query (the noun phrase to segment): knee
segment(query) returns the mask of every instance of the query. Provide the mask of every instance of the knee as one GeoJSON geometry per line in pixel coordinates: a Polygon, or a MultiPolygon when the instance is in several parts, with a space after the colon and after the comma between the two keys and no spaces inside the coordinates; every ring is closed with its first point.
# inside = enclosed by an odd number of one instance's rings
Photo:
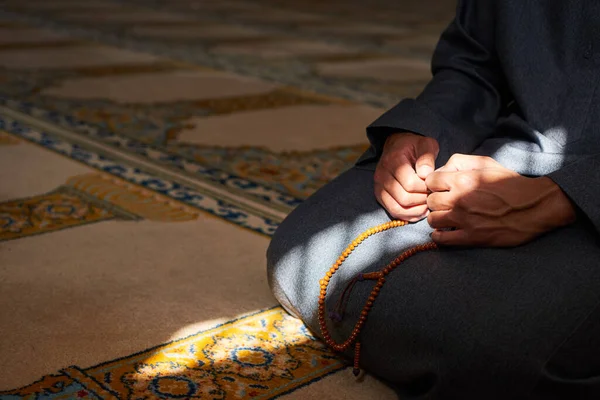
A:
{"type": "Polygon", "coordinates": [[[266,252],[267,266],[267,278],[270,289],[277,300],[288,313],[299,318],[299,314],[288,295],[295,274],[293,270],[293,263],[289,261],[290,252],[293,252],[293,246],[292,233],[282,225],[281,225],[274,234],[268,247],[266,252]]]}
{"type": "Polygon", "coordinates": [[[293,253],[295,245],[295,232],[286,225],[285,220],[278,228],[272,237],[266,252],[267,266],[267,273],[270,286],[273,282],[276,284],[283,280],[291,273],[290,268],[292,266],[289,260],[290,256],[290,253],[293,253]]]}
{"type": "Polygon", "coordinates": [[[324,235],[319,233],[320,228],[317,223],[310,223],[306,221],[320,221],[312,216],[313,209],[300,206],[282,222],[273,236],[266,253],[268,283],[275,297],[285,309],[293,315],[301,317],[307,324],[316,309],[319,290],[318,281],[329,263],[322,261],[338,251],[331,252],[331,238],[325,241],[324,235]]]}

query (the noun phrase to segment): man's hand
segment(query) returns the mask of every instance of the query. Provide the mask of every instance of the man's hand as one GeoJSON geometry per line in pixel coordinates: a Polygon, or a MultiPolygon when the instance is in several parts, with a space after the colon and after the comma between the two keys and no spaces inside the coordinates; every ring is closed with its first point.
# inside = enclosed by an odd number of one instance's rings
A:
{"type": "Polygon", "coordinates": [[[439,151],[437,140],[410,133],[398,133],[389,136],[385,143],[382,155],[374,174],[375,184],[374,189],[377,200],[389,213],[394,218],[411,222],[415,222],[426,217],[428,212],[427,203],[428,190],[424,179],[434,171],[436,158],[439,151]]]}
{"type": "Polygon", "coordinates": [[[436,229],[432,234],[432,239],[440,245],[507,247],[523,244],[546,232],[573,222],[575,218],[575,211],[570,201],[558,186],[548,177],[528,178],[506,168],[489,157],[457,155],[451,157],[447,164],[427,177],[426,184],[432,193],[428,196],[427,203],[431,212],[428,217],[429,225],[436,229]]]}

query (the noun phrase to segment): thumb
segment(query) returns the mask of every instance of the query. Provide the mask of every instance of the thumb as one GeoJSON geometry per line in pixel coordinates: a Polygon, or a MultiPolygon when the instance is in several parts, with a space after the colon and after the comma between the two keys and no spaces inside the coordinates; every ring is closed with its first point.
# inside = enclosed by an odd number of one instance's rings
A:
{"type": "Polygon", "coordinates": [[[428,175],[434,171],[435,167],[435,160],[437,156],[439,150],[437,141],[430,139],[422,142],[426,142],[421,146],[415,165],[415,169],[417,174],[421,179],[425,179],[428,175]]]}

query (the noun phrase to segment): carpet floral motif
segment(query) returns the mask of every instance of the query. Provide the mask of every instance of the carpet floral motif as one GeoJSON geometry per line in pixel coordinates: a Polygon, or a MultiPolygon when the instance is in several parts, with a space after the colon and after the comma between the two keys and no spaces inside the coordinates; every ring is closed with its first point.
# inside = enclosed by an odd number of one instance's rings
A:
{"type": "Polygon", "coordinates": [[[344,368],[345,364],[312,335],[300,321],[290,316],[281,307],[277,307],[235,320],[209,330],[127,357],[85,369],[73,366],[62,370],[60,374],[47,376],[34,384],[18,389],[0,393],[0,399],[7,400],[46,398],[51,399],[65,398],[70,393],[74,397],[102,399],[136,399],[155,400],[168,398],[221,400],[258,398],[271,399],[344,368]]]}
{"type": "Polygon", "coordinates": [[[0,203],[0,241],[14,239],[35,234],[45,233],[76,226],[115,218],[115,214],[110,211],[87,202],[78,197],[60,190],[43,195],[0,203]]]}
{"type": "Polygon", "coordinates": [[[192,145],[170,147],[173,152],[183,155],[187,159],[191,159],[204,165],[209,165],[274,189],[280,192],[289,194],[300,199],[304,199],[352,165],[366,149],[368,145],[357,145],[301,152],[285,152],[277,153],[261,147],[223,147],[192,145]]]}
{"type": "Polygon", "coordinates": [[[145,219],[162,222],[183,222],[198,219],[199,211],[178,203],[172,199],[105,174],[91,173],[70,178],[65,184],[52,192],[23,199],[13,200],[0,203],[0,241],[20,238],[117,218],[122,219],[145,219]]]}

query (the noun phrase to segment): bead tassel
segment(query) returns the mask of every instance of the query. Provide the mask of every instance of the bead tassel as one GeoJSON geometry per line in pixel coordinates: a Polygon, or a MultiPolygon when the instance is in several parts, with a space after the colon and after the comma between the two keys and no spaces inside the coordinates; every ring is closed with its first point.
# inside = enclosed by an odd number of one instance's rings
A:
{"type": "Polygon", "coordinates": [[[404,226],[407,222],[394,220],[367,230],[360,235],[345,249],[320,282],[320,292],[318,304],[318,319],[322,335],[327,345],[339,352],[347,350],[354,342],[355,344],[353,372],[356,377],[360,372],[359,364],[361,345],[357,338],[367,319],[369,312],[385,282],[386,276],[408,258],[420,252],[434,249],[438,246],[433,242],[428,243],[414,247],[402,253],[381,270],[376,272],[360,274],[351,281],[344,291],[340,300],[336,306],[336,311],[331,313],[331,319],[341,320],[345,306],[353,287],[358,281],[369,280],[376,280],[377,282],[373,288],[368,299],[363,308],[350,336],[342,344],[334,341],[328,329],[325,317],[325,303],[328,285],[332,277],[355,248],[371,235],[397,227],[404,226]]]}

